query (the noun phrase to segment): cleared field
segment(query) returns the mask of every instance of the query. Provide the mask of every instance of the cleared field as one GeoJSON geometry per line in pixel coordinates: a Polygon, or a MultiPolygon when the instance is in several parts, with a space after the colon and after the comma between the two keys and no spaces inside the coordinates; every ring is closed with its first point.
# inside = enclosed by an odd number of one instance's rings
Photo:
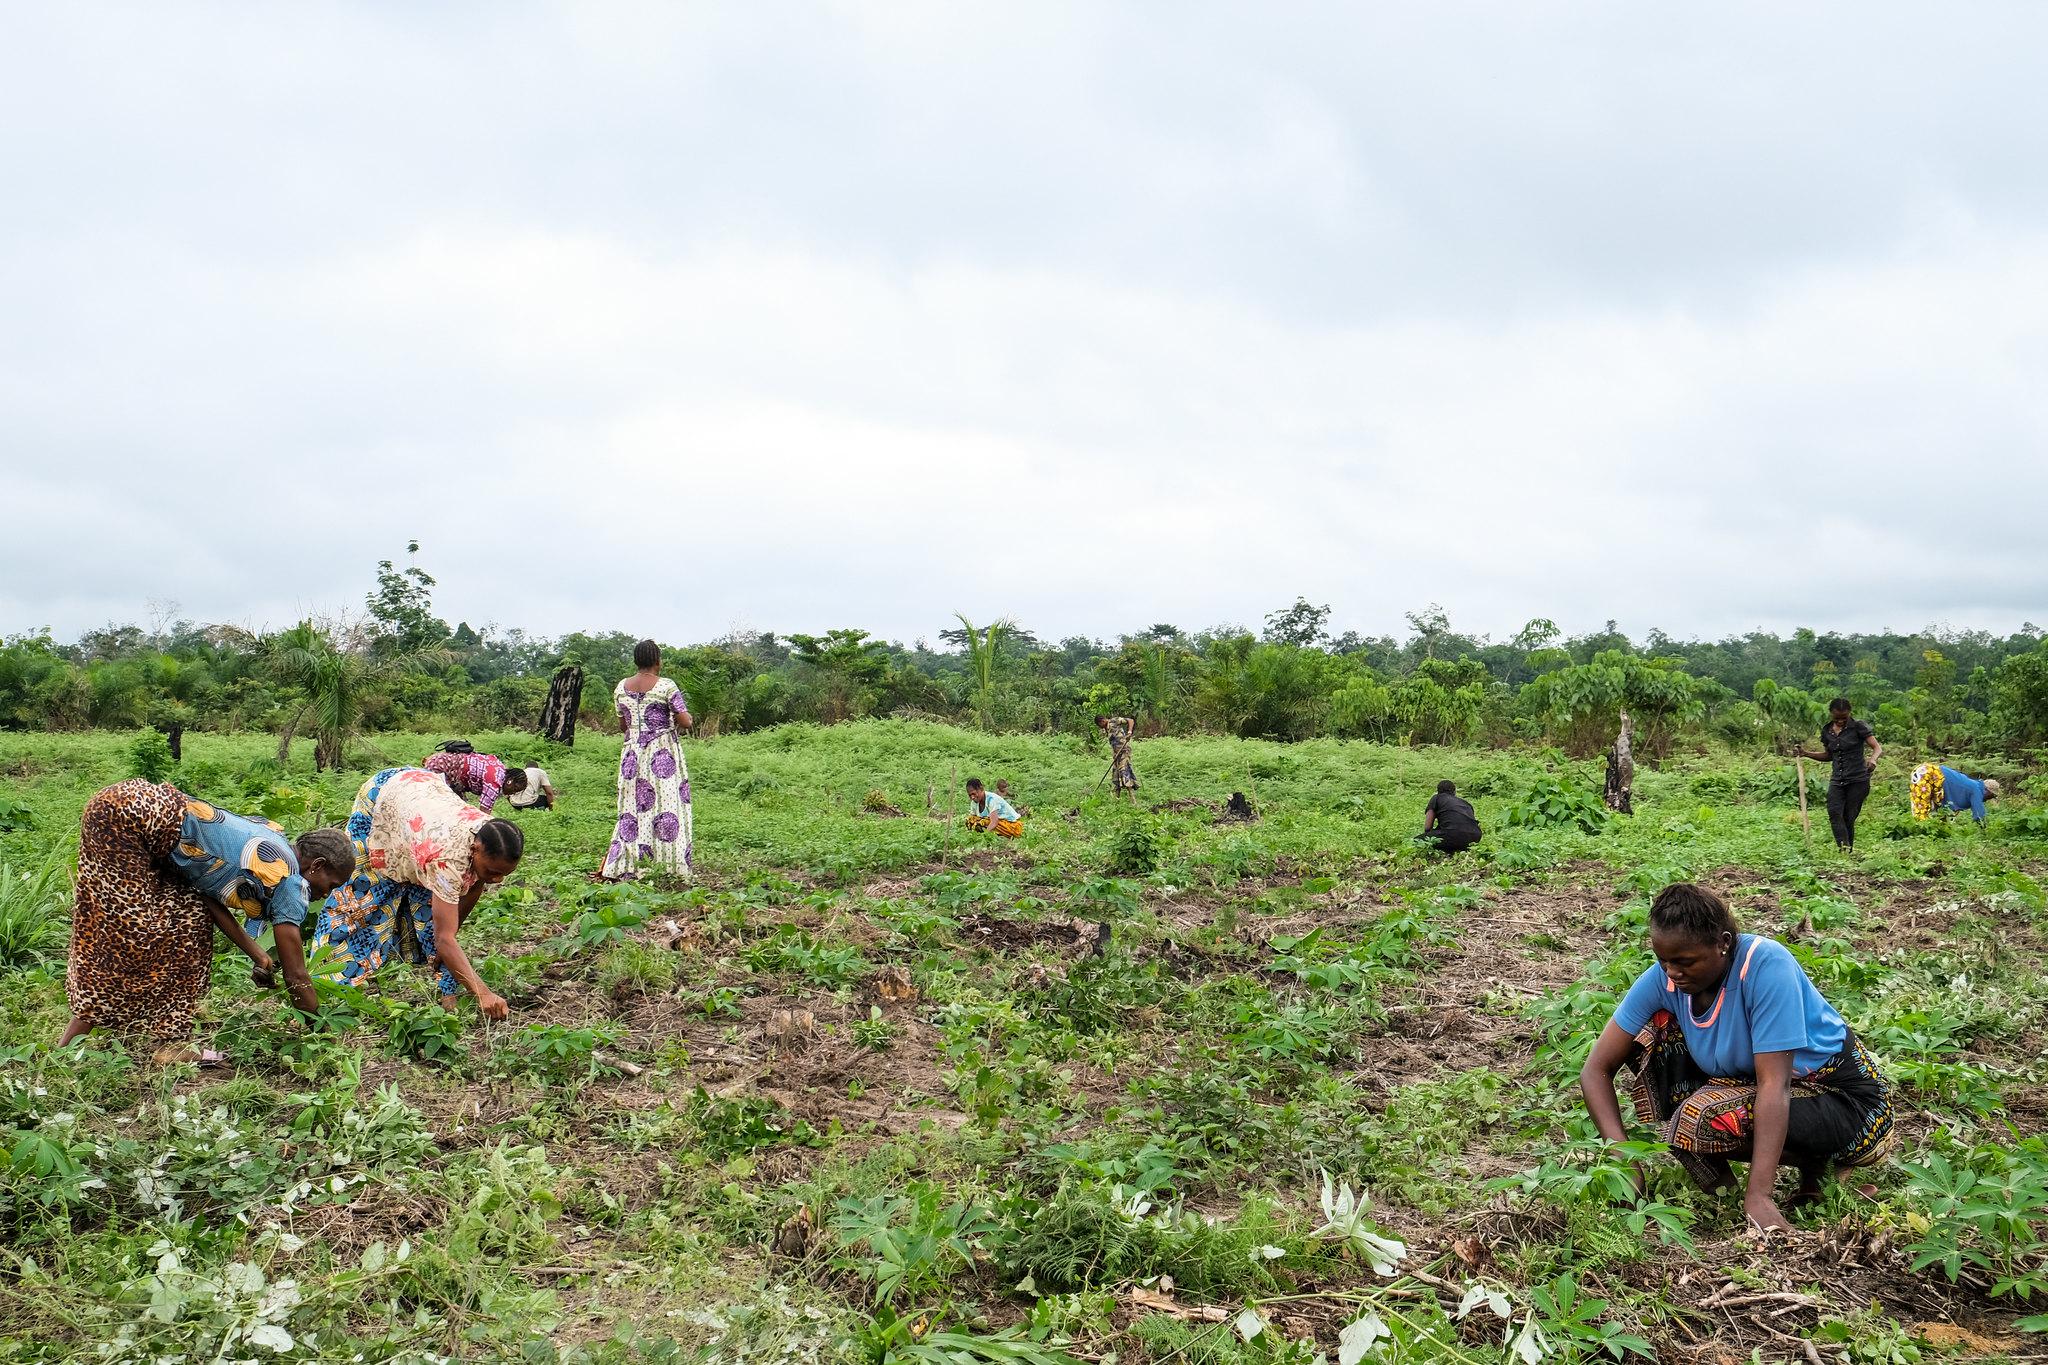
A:
{"type": "MultiPolygon", "coordinates": [[[[1532,754],[1172,738],[1139,745],[1140,812],[1100,794],[1106,754],[1069,741],[901,722],[779,728],[690,746],[701,879],[690,889],[593,885],[612,822],[616,740],[552,751],[518,734],[472,736],[479,748],[546,764],[565,804],[525,815],[528,858],[464,929],[464,944],[515,1011],[504,1026],[437,1012],[425,974],[388,969],[368,993],[331,992],[318,1030],[251,985],[241,959],[221,956],[200,1029],[235,1059],[229,1072],[142,1069],[111,1041],[50,1053],[66,1015],[58,916],[65,891],[35,874],[68,858],[84,798],[129,770],[120,736],[0,735],[0,950],[11,964],[0,982],[0,1360],[814,1359],[1311,1361],[1317,1356],[1397,1360],[1806,1359],[1881,1361],[2025,1354],[2016,1325],[2048,1292],[2048,1153],[2042,1143],[2046,818],[2022,802],[1976,827],[1906,822],[1903,768],[1889,761],[1853,862],[1802,841],[1790,766],[1719,758],[1639,771],[1633,818],[1574,818],[1596,769],[1532,754]],[[1614,1201],[1626,1158],[1594,1140],[1575,1093],[1579,1064],[1622,987],[1645,967],[1648,895],[1685,878],[1729,895],[1746,928],[1785,940],[1902,1086],[1903,1142],[1872,1203],[1834,1186],[1790,1237],[1744,1238],[1739,1198],[1705,1199],[1656,1159],[1647,1201],[1614,1201]],[[1454,778],[1489,830],[1475,854],[1430,861],[1408,844],[1438,778],[1454,778]],[[960,781],[1004,777],[1028,812],[1023,840],[997,843],[962,828],[960,781]],[[1255,824],[1220,818],[1233,790],[1257,803],[1255,824]],[[1109,952],[1090,957],[1097,920],[1114,924],[1109,952]]],[[[339,817],[368,771],[422,757],[432,738],[382,733],[352,747],[345,773],[274,768],[265,736],[189,736],[179,784],[230,807],[264,805],[291,827],[339,817]]]]}

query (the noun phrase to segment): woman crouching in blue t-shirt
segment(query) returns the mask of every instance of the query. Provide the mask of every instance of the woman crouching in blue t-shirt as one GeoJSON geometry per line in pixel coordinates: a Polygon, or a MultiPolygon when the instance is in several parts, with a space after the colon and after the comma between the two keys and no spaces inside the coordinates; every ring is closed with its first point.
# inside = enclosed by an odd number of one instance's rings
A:
{"type": "Polygon", "coordinates": [[[1626,1067],[1634,1072],[1632,1095],[1640,1119],[1655,1124],[1679,1163],[1702,1188],[1716,1193],[1733,1183],[1730,1159],[1750,1162],[1744,1211],[1761,1228],[1788,1227],[1775,1201],[1775,1183],[1781,1163],[1794,1165],[1801,1174],[1798,1203],[1816,1197],[1828,1166],[1849,1169],[1875,1163],[1890,1149],[1893,1123],[1889,1086],[1839,1014],[1821,996],[1791,953],[1776,941],[1740,932],[1728,904],[1710,890],[1679,882],[1659,892],[1650,911],[1651,947],[1658,961],[1629,988],[1593,1049],[1579,1080],[1588,1109],[1601,1134],[1610,1141],[1626,1140],[1614,1079],[1626,1067]]]}

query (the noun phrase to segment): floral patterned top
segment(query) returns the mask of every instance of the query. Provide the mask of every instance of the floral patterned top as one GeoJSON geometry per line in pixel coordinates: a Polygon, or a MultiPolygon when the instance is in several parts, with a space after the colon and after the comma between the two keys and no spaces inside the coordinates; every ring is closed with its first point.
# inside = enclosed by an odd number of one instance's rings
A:
{"type": "Polygon", "coordinates": [[[477,795],[479,810],[489,813],[502,792],[508,769],[498,757],[489,754],[438,752],[427,757],[422,764],[423,769],[442,775],[452,790],[459,794],[477,795]]]}
{"type": "Polygon", "coordinates": [[[425,887],[437,898],[458,902],[475,880],[469,863],[476,830],[488,817],[457,795],[439,773],[411,767],[397,771],[379,796],[374,810],[367,842],[369,869],[393,881],[425,887]]]}

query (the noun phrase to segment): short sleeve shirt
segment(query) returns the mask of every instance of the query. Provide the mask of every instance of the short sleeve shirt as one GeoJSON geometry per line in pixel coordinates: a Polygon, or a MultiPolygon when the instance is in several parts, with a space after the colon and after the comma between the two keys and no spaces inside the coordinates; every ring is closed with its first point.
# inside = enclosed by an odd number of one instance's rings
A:
{"type": "Polygon", "coordinates": [[[1847,1041],[1847,1024],[1819,993],[1789,950],[1773,940],[1742,933],[1726,978],[1703,1015],[1695,1015],[1692,997],[1672,986],[1662,966],[1655,963],[1635,981],[1614,1012],[1613,1022],[1626,1033],[1638,1035],[1659,1012],[1669,1012],[1679,1020],[1693,1061],[1710,1077],[1738,1079],[1756,1076],[1755,1055],[1760,1052],[1792,1052],[1794,1076],[1809,1076],[1839,1053],[1847,1041]]]}
{"type": "Polygon", "coordinates": [[[987,791],[977,804],[980,814],[991,819],[1000,819],[1013,822],[1018,821],[1020,817],[1014,807],[1000,795],[992,791],[987,791]]]}
{"type": "Polygon", "coordinates": [[[178,840],[169,860],[188,885],[247,919],[262,919],[274,924],[302,926],[308,915],[310,893],[291,846],[278,825],[237,815],[188,797],[178,840]]]}
{"type": "Polygon", "coordinates": [[[1823,726],[1821,733],[1822,747],[1832,760],[1832,782],[1839,784],[1867,780],[1865,742],[1873,733],[1871,727],[1860,719],[1851,718],[1837,734],[1831,722],[1823,726]]]}
{"type": "Polygon", "coordinates": [[[1437,828],[1448,834],[1482,835],[1473,807],[1461,797],[1440,792],[1433,795],[1426,809],[1435,813],[1437,828]]]}
{"type": "Polygon", "coordinates": [[[452,902],[459,901],[471,883],[470,861],[473,838],[487,817],[456,794],[440,775],[418,768],[397,770],[378,795],[366,843],[370,871],[394,881],[424,887],[437,897],[452,902]]]}
{"type": "Polygon", "coordinates": [[[490,813],[502,792],[507,772],[506,765],[493,754],[438,752],[424,760],[423,767],[444,777],[451,789],[460,794],[478,795],[480,809],[490,813]]]}

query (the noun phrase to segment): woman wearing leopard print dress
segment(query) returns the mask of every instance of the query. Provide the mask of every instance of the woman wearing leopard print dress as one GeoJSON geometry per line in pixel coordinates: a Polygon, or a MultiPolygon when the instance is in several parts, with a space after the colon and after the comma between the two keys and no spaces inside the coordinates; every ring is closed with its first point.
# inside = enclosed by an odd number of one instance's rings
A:
{"type": "Polygon", "coordinates": [[[287,987],[302,1010],[315,1005],[299,935],[311,904],[351,876],[356,858],[347,838],[338,830],[311,830],[292,847],[276,824],[242,817],[186,796],[174,787],[137,779],[118,783],[97,793],[84,808],[67,980],[73,1015],[60,1046],[98,1027],[154,1038],[161,1046],[158,1060],[172,1060],[191,1031],[193,1013],[209,982],[216,926],[256,963],[258,984],[271,985],[274,962],[254,942],[241,921],[273,927],[287,987]]]}

